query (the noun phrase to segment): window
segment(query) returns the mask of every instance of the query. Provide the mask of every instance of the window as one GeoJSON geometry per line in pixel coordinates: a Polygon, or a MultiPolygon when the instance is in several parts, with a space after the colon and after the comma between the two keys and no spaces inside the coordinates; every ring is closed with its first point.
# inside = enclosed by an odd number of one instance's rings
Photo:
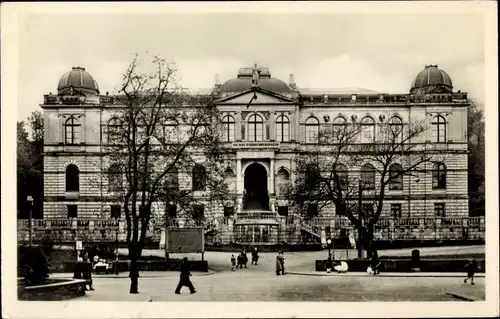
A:
{"type": "Polygon", "coordinates": [[[308,204],[307,209],[307,214],[309,217],[313,216],[317,216],[318,214],[318,204],[308,204]]]}
{"type": "Polygon", "coordinates": [[[248,140],[251,141],[262,141],[264,132],[263,127],[263,122],[262,118],[258,115],[254,114],[249,117],[248,124],[248,140]]]}
{"type": "Polygon", "coordinates": [[[116,118],[112,118],[108,121],[107,130],[108,144],[114,144],[120,141],[122,132],[122,128],[121,128],[119,120],[116,118]]]}
{"type": "Polygon", "coordinates": [[[118,219],[121,217],[121,206],[119,205],[111,205],[111,218],[118,219]]]}
{"type": "Polygon", "coordinates": [[[67,205],[67,212],[68,218],[77,218],[78,212],[77,205],[67,205]]]}
{"type": "Polygon", "coordinates": [[[80,131],[81,127],[79,122],[76,118],[72,116],[65,122],[65,144],[69,145],[73,145],[80,144],[81,140],[80,139],[80,131]]]}
{"type": "Polygon", "coordinates": [[[108,171],[108,190],[111,192],[120,191],[122,188],[123,184],[122,173],[121,168],[116,164],[112,164],[114,165],[111,165],[108,171]]]}
{"type": "Polygon", "coordinates": [[[307,187],[311,190],[317,188],[319,185],[321,177],[319,170],[317,166],[311,164],[307,166],[306,171],[306,183],[307,187]]]}
{"type": "Polygon", "coordinates": [[[281,216],[287,217],[288,215],[288,206],[278,206],[278,215],[281,216]]]}
{"type": "Polygon", "coordinates": [[[177,121],[176,121],[172,119],[169,119],[164,123],[163,128],[163,141],[166,143],[170,143],[175,142],[179,139],[180,134],[177,121]]]}
{"type": "Polygon", "coordinates": [[[390,208],[391,210],[391,216],[394,218],[401,218],[401,204],[391,204],[390,208]]]}
{"type": "Polygon", "coordinates": [[[174,167],[165,175],[165,189],[168,191],[176,190],[179,188],[178,169],[174,167]]]}
{"type": "Polygon", "coordinates": [[[390,177],[389,185],[389,189],[392,190],[402,190],[403,188],[403,180],[402,169],[401,165],[397,164],[392,164],[389,170],[389,179],[390,177]]]}
{"type": "Polygon", "coordinates": [[[228,115],[223,118],[223,131],[224,129],[223,136],[223,141],[226,142],[231,142],[235,140],[235,121],[233,117],[228,115]]]}
{"type": "Polygon", "coordinates": [[[390,143],[394,142],[395,143],[401,143],[403,138],[403,126],[401,118],[394,116],[389,121],[389,134],[390,134],[388,142],[390,143]]]}
{"type": "Polygon", "coordinates": [[[72,164],[69,164],[66,170],[66,192],[78,192],[79,190],[79,170],[77,166],[72,164]]]}
{"type": "Polygon", "coordinates": [[[335,189],[346,190],[348,185],[348,172],[346,167],[342,164],[338,164],[335,168],[334,173],[334,185],[333,185],[335,189]]]}
{"type": "Polygon", "coordinates": [[[289,121],[288,117],[282,115],[277,118],[276,123],[276,141],[284,142],[288,142],[289,140],[289,121]]]}
{"type": "Polygon", "coordinates": [[[365,190],[371,190],[375,189],[375,169],[371,164],[367,164],[362,167],[361,172],[361,187],[365,190]]]}
{"type": "Polygon", "coordinates": [[[334,143],[338,143],[343,139],[346,132],[346,120],[343,116],[338,116],[338,117],[334,119],[332,128],[333,138],[332,142],[334,143]]]}
{"type": "Polygon", "coordinates": [[[277,195],[284,195],[286,194],[287,186],[289,179],[289,175],[288,171],[284,169],[280,169],[277,174],[276,182],[277,188],[277,195]]]}
{"type": "Polygon", "coordinates": [[[373,143],[375,138],[375,123],[372,117],[366,116],[368,117],[364,117],[361,121],[361,143],[373,143]]]}
{"type": "Polygon", "coordinates": [[[168,203],[170,204],[167,204],[167,214],[169,218],[174,219],[177,217],[177,205],[172,203],[168,203]]]}
{"type": "Polygon", "coordinates": [[[230,216],[234,215],[234,207],[232,206],[228,206],[224,207],[224,217],[232,217],[230,216]]]}
{"type": "Polygon", "coordinates": [[[362,211],[365,217],[366,216],[373,216],[374,211],[374,207],[373,203],[363,203],[362,206],[362,211]]]}
{"type": "Polygon", "coordinates": [[[195,204],[197,205],[193,205],[193,218],[197,221],[202,221],[204,218],[204,208],[205,208],[203,204],[195,204]]]}
{"type": "Polygon", "coordinates": [[[432,132],[434,141],[438,143],[445,143],[446,141],[446,121],[443,116],[437,115],[439,116],[434,117],[432,124],[432,132]]]}
{"type": "Polygon", "coordinates": [[[319,141],[319,122],[316,118],[312,117],[308,119],[307,120],[305,126],[306,139],[306,143],[311,144],[317,144],[319,141]]]}
{"type": "Polygon", "coordinates": [[[446,189],[446,166],[442,163],[436,163],[433,168],[432,175],[432,188],[435,189],[446,189]]]}
{"type": "Polygon", "coordinates": [[[445,217],[445,204],[443,203],[435,203],[434,206],[435,216],[438,217],[445,217]]]}
{"type": "Polygon", "coordinates": [[[192,174],[192,186],[193,190],[205,190],[206,186],[206,171],[205,167],[199,164],[196,164],[193,169],[192,174]]]}

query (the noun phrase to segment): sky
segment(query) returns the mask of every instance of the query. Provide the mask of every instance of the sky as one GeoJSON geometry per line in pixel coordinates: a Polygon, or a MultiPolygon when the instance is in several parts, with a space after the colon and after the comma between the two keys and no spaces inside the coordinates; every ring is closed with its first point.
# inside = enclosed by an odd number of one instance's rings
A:
{"type": "Polygon", "coordinates": [[[216,72],[222,83],[236,76],[239,68],[257,65],[269,68],[272,76],[288,82],[289,76],[293,72],[298,88],[362,88],[389,93],[406,93],[416,75],[428,64],[436,64],[450,75],[456,90],[468,92],[470,97],[481,102],[484,100],[485,42],[483,16],[477,13],[446,14],[420,13],[397,14],[339,13],[190,13],[117,13],[89,14],[85,13],[57,14],[23,13],[18,16],[18,120],[25,120],[32,111],[40,109],[44,94],[56,93],[59,78],[74,66],[85,67],[98,83],[101,93],[112,92],[120,84],[123,73],[135,54],[157,54],[176,64],[183,88],[213,88],[216,72]]]}

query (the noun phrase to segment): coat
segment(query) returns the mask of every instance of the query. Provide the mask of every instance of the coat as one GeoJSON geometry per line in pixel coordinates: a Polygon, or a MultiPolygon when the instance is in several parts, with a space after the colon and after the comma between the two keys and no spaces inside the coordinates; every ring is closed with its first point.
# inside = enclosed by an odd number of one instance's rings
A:
{"type": "Polygon", "coordinates": [[[180,279],[184,281],[187,280],[189,280],[189,278],[191,275],[189,265],[187,262],[183,262],[181,265],[180,270],[180,279]]]}
{"type": "Polygon", "coordinates": [[[89,262],[85,262],[81,265],[82,267],[82,278],[85,279],[92,279],[92,264],[89,262]]]}
{"type": "Polygon", "coordinates": [[[280,255],[279,254],[276,258],[276,270],[278,271],[282,271],[284,267],[284,257],[280,255]]]}

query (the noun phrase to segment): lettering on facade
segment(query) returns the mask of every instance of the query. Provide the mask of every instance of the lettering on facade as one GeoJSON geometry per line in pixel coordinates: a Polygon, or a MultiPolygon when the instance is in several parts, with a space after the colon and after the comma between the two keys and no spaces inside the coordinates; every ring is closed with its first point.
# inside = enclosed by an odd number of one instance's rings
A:
{"type": "Polygon", "coordinates": [[[281,143],[277,142],[237,142],[232,144],[233,149],[234,148],[279,148],[281,143]]]}

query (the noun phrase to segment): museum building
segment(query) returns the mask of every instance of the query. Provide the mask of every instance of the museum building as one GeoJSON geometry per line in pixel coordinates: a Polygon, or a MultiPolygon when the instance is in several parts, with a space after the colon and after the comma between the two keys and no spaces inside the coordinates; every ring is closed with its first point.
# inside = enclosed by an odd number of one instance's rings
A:
{"type": "MultiPolygon", "coordinates": [[[[235,77],[221,84],[217,80],[210,93],[216,97],[216,106],[222,115],[228,152],[231,158],[225,177],[235,201],[233,206],[205,204],[201,208],[205,221],[207,243],[222,244],[234,243],[271,245],[281,243],[290,244],[320,242],[329,237],[357,236],[346,217],[337,214],[334,206],[319,210],[311,204],[306,213],[297,211],[285,196],[284,187],[296,179],[296,158],[322,147],[319,133],[325,125],[348,125],[355,122],[363,125],[365,134],[374,139],[383,123],[399,125],[420,121],[429,129],[411,141],[420,145],[419,151],[438,153],[442,161],[431,164],[421,174],[402,177],[389,188],[375,236],[379,240],[444,240],[484,238],[484,218],[468,217],[467,168],[467,110],[470,103],[466,93],[454,90],[450,76],[435,65],[428,65],[415,76],[408,93],[386,94],[364,89],[310,89],[299,87],[291,74],[288,83],[272,77],[269,68],[257,67],[241,68],[235,77]]],[[[114,241],[115,231],[121,241],[125,240],[125,224],[122,207],[112,201],[113,183],[107,174],[104,148],[109,141],[106,136],[117,100],[107,93],[101,94],[96,80],[84,68],[74,67],[59,80],[56,94],[45,94],[42,106],[44,117],[44,194],[43,219],[34,221],[34,236],[50,233],[64,241],[83,240],[98,242],[114,241]],[[98,188],[92,181],[97,179],[102,181],[98,188]]],[[[177,227],[189,227],[192,222],[179,216],[178,208],[163,202],[155,205],[148,240],[158,243],[167,220],[177,227]]],[[[188,173],[178,173],[179,187],[197,187],[193,177],[188,173]]],[[[19,228],[26,230],[26,221],[21,221],[19,228]]],[[[354,171],[366,168],[348,167],[354,171]]],[[[20,240],[26,236],[21,230],[20,240]]],[[[204,166],[201,159],[197,167],[204,166]]]]}

